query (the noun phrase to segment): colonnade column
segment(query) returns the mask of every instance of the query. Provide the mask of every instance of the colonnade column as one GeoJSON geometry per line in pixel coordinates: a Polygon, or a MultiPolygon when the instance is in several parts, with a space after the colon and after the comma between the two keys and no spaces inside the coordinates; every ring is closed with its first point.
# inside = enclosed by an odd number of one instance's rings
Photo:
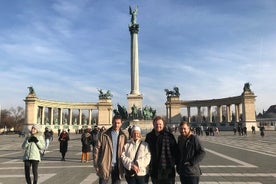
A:
{"type": "Polygon", "coordinates": [[[58,108],[59,121],[59,125],[62,125],[63,124],[62,120],[63,118],[63,114],[62,113],[63,109],[62,108],[58,108]]]}
{"type": "Polygon", "coordinates": [[[92,109],[89,109],[89,114],[88,121],[88,125],[91,125],[92,123],[91,124],[92,120],[92,109]]]}
{"type": "Polygon", "coordinates": [[[201,121],[201,113],[200,109],[201,111],[201,106],[198,106],[197,108],[198,114],[197,123],[200,123],[201,121]]]}
{"type": "Polygon", "coordinates": [[[79,109],[79,122],[78,120],[79,125],[82,125],[82,111],[83,110],[79,109]]]}
{"type": "Polygon", "coordinates": [[[240,105],[239,104],[235,104],[235,114],[236,122],[239,122],[240,112],[240,106],[239,108],[240,105]]]}
{"type": "Polygon", "coordinates": [[[226,113],[227,117],[226,118],[226,122],[230,122],[230,118],[231,110],[230,105],[227,105],[226,108],[226,113]]]}
{"type": "Polygon", "coordinates": [[[42,106],[42,110],[41,119],[41,124],[44,125],[45,125],[45,108],[46,107],[42,106]]]}
{"type": "Polygon", "coordinates": [[[72,125],[72,121],[73,113],[72,111],[74,111],[70,108],[69,110],[68,108],[69,116],[69,125],[72,125]]]}
{"type": "Polygon", "coordinates": [[[188,118],[187,116],[188,120],[187,120],[190,124],[191,120],[191,117],[190,106],[187,106],[187,114],[188,118]]]}
{"type": "Polygon", "coordinates": [[[220,104],[218,107],[217,105],[218,111],[218,121],[221,122],[222,122],[222,107],[220,104]]]}
{"type": "Polygon", "coordinates": [[[166,104],[166,117],[167,117],[166,121],[167,123],[170,119],[169,114],[169,106],[170,105],[166,104]]]}
{"type": "Polygon", "coordinates": [[[53,111],[53,107],[50,107],[49,109],[50,115],[50,119],[49,122],[50,120],[50,125],[53,125],[54,123],[53,111]]]}
{"type": "Polygon", "coordinates": [[[212,106],[208,106],[208,110],[209,122],[212,122],[212,112],[211,109],[212,111],[212,106]]]}

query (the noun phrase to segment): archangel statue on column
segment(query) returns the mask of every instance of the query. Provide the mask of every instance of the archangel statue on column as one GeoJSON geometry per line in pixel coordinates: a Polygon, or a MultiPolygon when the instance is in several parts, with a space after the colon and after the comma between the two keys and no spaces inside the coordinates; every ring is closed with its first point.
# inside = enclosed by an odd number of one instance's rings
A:
{"type": "Polygon", "coordinates": [[[129,12],[131,16],[131,24],[134,25],[136,24],[136,16],[138,12],[138,6],[136,6],[136,7],[133,11],[130,5],[129,7],[129,12]]]}

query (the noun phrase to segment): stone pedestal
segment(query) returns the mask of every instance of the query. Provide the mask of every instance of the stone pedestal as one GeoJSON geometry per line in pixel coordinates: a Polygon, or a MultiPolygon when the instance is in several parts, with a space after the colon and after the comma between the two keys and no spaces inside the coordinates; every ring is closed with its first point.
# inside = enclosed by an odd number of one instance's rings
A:
{"type": "Polygon", "coordinates": [[[168,96],[167,98],[167,102],[164,104],[166,104],[167,118],[167,122],[168,126],[170,124],[179,124],[181,120],[181,114],[180,110],[181,106],[181,103],[179,99],[179,96],[168,96]]]}
{"type": "Polygon", "coordinates": [[[252,125],[256,127],[255,128],[257,131],[257,126],[255,110],[255,99],[256,97],[252,91],[244,91],[242,94],[243,113],[243,120],[244,124],[247,128],[247,130],[251,130],[251,127],[252,125]]]}
{"type": "Polygon", "coordinates": [[[112,100],[110,99],[99,99],[98,106],[98,124],[99,126],[111,124],[112,122],[112,100]]]}
{"type": "Polygon", "coordinates": [[[23,131],[24,132],[26,133],[30,131],[33,124],[37,124],[37,112],[38,114],[37,108],[38,110],[37,105],[36,103],[38,98],[37,97],[35,94],[29,94],[25,99],[25,121],[23,131]]]}
{"type": "Polygon", "coordinates": [[[128,94],[127,98],[128,102],[128,113],[131,113],[132,111],[131,106],[132,108],[134,104],[137,108],[138,110],[139,108],[142,109],[142,104],[143,96],[141,93],[140,95],[134,94],[128,94]]]}

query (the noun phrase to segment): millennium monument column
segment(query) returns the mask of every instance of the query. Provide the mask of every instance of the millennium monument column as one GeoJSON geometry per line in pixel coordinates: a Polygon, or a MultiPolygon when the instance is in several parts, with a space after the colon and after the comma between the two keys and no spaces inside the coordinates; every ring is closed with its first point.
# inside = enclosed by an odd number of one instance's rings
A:
{"type": "Polygon", "coordinates": [[[131,109],[134,105],[138,109],[142,109],[142,105],[143,95],[140,93],[139,88],[139,69],[138,50],[138,40],[139,24],[136,23],[136,17],[138,9],[137,5],[136,7],[133,11],[130,6],[129,8],[129,12],[131,16],[131,22],[129,25],[129,29],[131,37],[131,85],[131,89],[130,94],[127,95],[128,105],[128,112],[130,112],[133,110],[131,109]]]}

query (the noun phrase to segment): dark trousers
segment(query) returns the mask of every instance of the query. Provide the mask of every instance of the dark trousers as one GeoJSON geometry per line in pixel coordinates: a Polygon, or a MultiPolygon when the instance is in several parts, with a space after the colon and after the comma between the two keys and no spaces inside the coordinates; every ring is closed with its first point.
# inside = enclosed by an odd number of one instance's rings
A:
{"type": "Polygon", "coordinates": [[[146,184],[145,177],[146,176],[137,176],[137,175],[130,177],[132,176],[128,176],[126,175],[125,177],[128,184],[146,184]]]}
{"type": "Polygon", "coordinates": [[[31,184],[32,183],[31,180],[30,173],[30,169],[32,166],[33,178],[33,184],[37,184],[38,178],[38,165],[39,161],[37,160],[26,160],[24,161],[25,177],[27,184],[31,184]]]}
{"type": "Polygon", "coordinates": [[[175,178],[169,178],[163,179],[165,178],[159,179],[151,177],[152,183],[153,184],[175,184],[175,178]]]}
{"type": "MultiPolygon", "coordinates": [[[[121,182],[120,178],[119,177],[119,170],[117,166],[113,166],[115,167],[112,167],[111,177],[112,181],[112,184],[120,184],[121,182]]],[[[108,180],[105,180],[101,178],[99,180],[99,184],[108,184],[108,180]]]]}
{"type": "Polygon", "coordinates": [[[199,184],[199,176],[186,176],[180,175],[179,178],[180,176],[180,180],[182,184],[199,184]]]}

